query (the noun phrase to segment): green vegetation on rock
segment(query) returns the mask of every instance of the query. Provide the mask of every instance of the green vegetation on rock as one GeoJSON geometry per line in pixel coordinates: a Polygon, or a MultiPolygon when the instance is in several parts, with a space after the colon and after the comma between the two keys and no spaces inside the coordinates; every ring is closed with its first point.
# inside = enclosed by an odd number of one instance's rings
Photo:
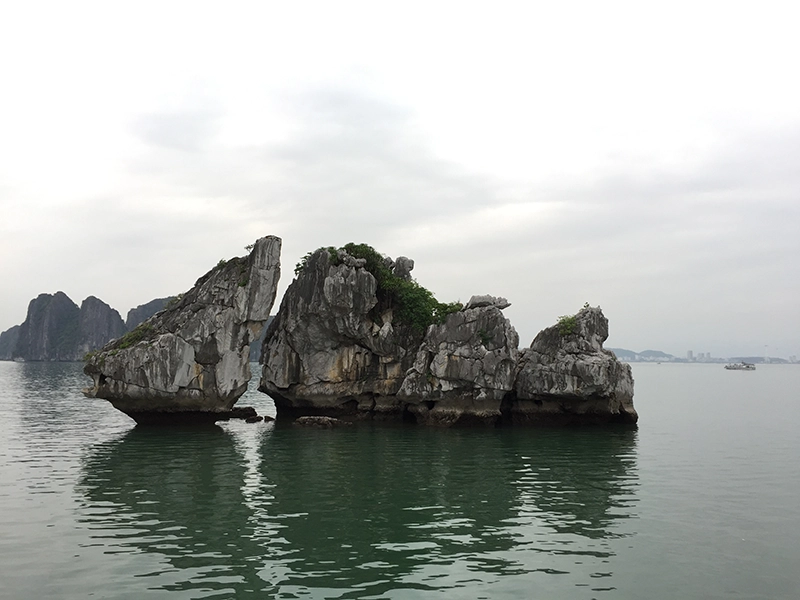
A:
{"type": "Polygon", "coordinates": [[[239,276],[238,285],[241,287],[245,287],[249,282],[249,277],[247,261],[246,259],[239,259],[239,276]]]}
{"type": "Polygon", "coordinates": [[[557,323],[559,333],[563,336],[569,335],[575,333],[577,330],[577,320],[576,315],[560,316],[557,323]]]}
{"type": "MultiPolygon", "coordinates": [[[[307,265],[309,260],[315,253],[324,248],[322,247],[314,251],[307,252],[296,265],[294,269],[295,276],[299,276],[303,272],[307,265]]],[[[328,250],[332,263],[336,265],[339,264],[338,253],[336,248],[330,246],[325,248],[328,250]]]]}
{"type": "Polygon", "coordinates": [[[164,306],[164,309],[169,309],[173,307],[178,305],[178,303],[182,300],[183,296],[183,293],[181,293],[169,299],[164,306]]]}
{"type": "Polygon", "coordinates": [[[350,242],[342,248],[353,257],[364,259],[366,263],[364,268],[374,276],[377,283],[379,299],[382,294],[392,305],[399,321],[408,325],[418,331],[424,331],[430,324],[442,324],[447,316],[462,309],[461,303],[442,303],[436,300],[432,292],[422,286],[412,279],[404,279],[393,274],[391,270],[386,266],[385,258],[372,247],[366,244],[357,244],[350,242]]]}
{"type": "MultiPolygon", "coordinates": [[[[406,324],[418,331],[425,331],[430,324],[442,324],[448,315],[462,309],[463,305],[459,302],[445,303],[439,302],[430,291],[411,279],[405,279],[397,276],[387,267],[385,257],[367,244],[356,244],[351,242],[340,248],[352,257],[365,260],[364,268],[374,276],[377,283],[379,304],[375,309],[391,307],[399,322],[406,324]]],[[[296,265],[294,274],[299,275],[306,267],[310,258],[316,252],[309,252],[296,265]]],[[[338,252],[334,247],[327,247],[333,265],[340,264],[338,252]]]]}
{"type": "Polygon", "coordinates": [[[155,335],[156,331],[154,327],[146,322],[139,325],[133,330],[122,336],[116,346],[116,349],[126,349],[144,340],[150,339],[155,335]]]}

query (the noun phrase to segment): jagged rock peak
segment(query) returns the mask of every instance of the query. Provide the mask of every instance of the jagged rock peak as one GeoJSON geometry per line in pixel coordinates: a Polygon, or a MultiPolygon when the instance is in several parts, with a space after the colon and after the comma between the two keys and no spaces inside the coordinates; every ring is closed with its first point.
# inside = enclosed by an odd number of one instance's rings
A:
{"type": "Polygon", "coordinates": [[[467,303],[464,308],[467,309],[494,306],[501,310],[507,308],[512,304],[502,297],[497,297],[490,295],[473,295],[467,303]]]}
{"type": "Polygon", "coordinates": [[[388,256],[384,258],[384,264],[389,271],[395,276],[405,280],[411,280],[411,272],[414,267],[414,261],[411,259],[404,256],[399,256],[395,261],[388,256]]]}
{"type": "Polygon", "coordinates": [[[79,361],[87,351],[92,350],[125,333],[125,327],[118,312],[101,300],[93,296],[86,297],[79,308],[64,292],[59,291],[54,294],[41,294],[30,302],[25,320],[15,332],[4,335],[0,348],[0,359],[14,359],[28,361],[79,361]]]}
{"type": "Polygon", "coordinates": [[[64,292],[59,291],[54,294],[43,293],[29,303],[26,319],[21,326],[13,357],[17,359],[36,361],[69,361],[78,359],[78,346],[80,338],[79,320],[80,309],[64,292]]]}
{"type": "Polygon", "coordinates": [[[280,271],[281,238],[267,236],[256,241],[248,256],[222,261],[196,282],[195,286],[137,328],[88,357],[84,372],[92,378],[92,387],[84,391],[88,396],[108,399],[117,408],[139,421],[170,420],[185,416],[187,420],[206,416],[210,419],[229,410],[246,390],[249,379],[249,343],[259,336],[274,303],[280,271]]]}
{"type": "Polygon", "coordinates": [[[259,389],[275,399],[279,415],[299,410],[307,398],[314,398],[316,415],[327,411],[339,414],[339,405],[346,405],[348,411],[370,410],[376,397],[394,396],[413,360],[413,354],[424,333],[398,318],[397,307],[388,291],[379,289],[379,280],[369,269],[378,271],[381,277],[387,277],[388,269],[387,261],[366,245],[349,245],[342,249],[321,248],[306,256],[296,270],[297,276],[285,293],[279,310],[266,335],[262,352],[263,370],[259,389]],[[354,257],[346,248],[361,255],[354,257]]]}
{"type": "Polygon", "coordinates": [[[75,360],[82,358],[86,353],[101,347],[112,339],[120,337],[126,333],[126,328],[119,313],[101,300],[93,296],[89,296],[81,303],[79,319],[80,339],[77,356],[75,356],[75,360]]]}
{"type": "Polygon", "coordinates": [[[479,302],[471,307],[469,303],[460,311],[448,315],[442,324],[430,326],[398,393],[398,397],[407,402],[406,409],[414,415],[417,422],[438,425],[463,424],[473,422],[495,424],[501,417],[501,404],[504,397],[513,389],[519,339],[517,332],[501,312],[504,302],[479,302]]]}
{"type": "Polygon", "coordinates": [[[603,342],[608,338],[608,321],[599,307],[584,306],[577,314],[560,318],[558,323],[540,332],[529,347],[521,353],[514,387],[515,401],[512,410],[516,419],[523,421],[527,419],[540,420],[550,419],[559,422],[636,423],[638,416],[633,406],[633,379],[630,365],[620,362],[613,353],[603,348],[603,342]]]}

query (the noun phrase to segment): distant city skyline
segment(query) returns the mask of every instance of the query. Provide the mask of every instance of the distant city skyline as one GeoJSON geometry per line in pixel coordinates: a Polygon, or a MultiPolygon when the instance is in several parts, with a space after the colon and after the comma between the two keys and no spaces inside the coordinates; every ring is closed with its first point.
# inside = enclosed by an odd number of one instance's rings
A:
{"type": "Polygon", "coordinates": [[[797,363],[797,355],[783,356],[757,355],[730,355],[715,356],[708,352],[700,352],[695,354],[693,350],[687,350],[684,356],[674,355],[670,353],[652,349],[637,352],[626,348],[608,347],[620,357],[639,362],[659,362],[663,361],[678,362],[722,363],[739,360],[748,359],[755,362],[780,362],[797,363]]]}

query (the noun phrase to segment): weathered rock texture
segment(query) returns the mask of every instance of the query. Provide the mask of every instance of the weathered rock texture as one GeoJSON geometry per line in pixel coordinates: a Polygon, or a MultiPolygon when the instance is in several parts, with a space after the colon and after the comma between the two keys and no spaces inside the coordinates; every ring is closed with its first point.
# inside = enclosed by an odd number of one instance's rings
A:
{"type": "Polygon", "coordinates": [[[172,301],[177,297],[171,296],[166,298],[157,298],[129,310],[126,317],[125,325],[128,331],[132,330],[140,324],[162,310],[172,301]]]}
{"type": "Polygon", "coordinates": [[[64,361],[75,360],[79,338],[79,322],[80,308],[64,293],[60,291],[55,294],[41,294],[29,303],[26,320],[22,323],[13,358],[35,361],[64,360],[64,361]]]}
{"type": "Polygon", "coordinates": [[[1,333],[0,334],[0,360],[12,360],[14,352],[16,348],[19,337],[19,332],[21,328],[21,325],[16,325],[1,333]]]}
{"type": "Polygon", "coordinates": [[[88,351],[98,348],[113,338],[123,335],[126,329],[118,312],[97,298],[90,296],[83,301],[80,308],[62,291],[55,294],[41,294],[30,302],[25,322],[0,335],[0,360],[49,361],[79,361],[88,351]]]}
{"type": "MultiPolygon", "coordinates": [[[[262,352],[263,371],[259,389],[274,398],[279,416],[391,414],[402,415],[405,405],[394,398],[412,364],[423,334],[395,321],[391,307],[380,306],[376,278],[364,268],[364,261],[342,253],[335,259],[327,249],[320,249],[309,257],[301,274],[288,288],[278,313],[267,332],[262,352]]],[[[402,276],[408,277],[414,262],[399,259],[402,276]]]]}
{"type": "MultiPolygon", "coordinates": [[[[42,294],[30,302],[25,322],[17,330],[15,342],[8,358],[30,361],[79,361],[87,351],[96,348],[125,333],[125,327],[118,312],[102,301],[92,296],[85,299],[80,308],[62,291],[55,294],[42,294]]],[[[9,345],[14,337],[10,334],[9,345]]],[[[5,358],[6,351],[0,357],[5,358]]]]}
{"type": "Polygon", "coordinates": [[[126,333],[127,329],[118,312],[102,301],[93,296],[89,296],[82,302],[79,317],[79,329],[80,333],[77,354],[73,360],[79,360],[88,352],[101,347],[110,340],[120,337],[126,333]]]}
{"type": "Polygon", "coordinates": [[[444,425],[473,422],[495,423],[501,416],[501,404],[503,399],[513,388],[518,349],[518,334],[500,310],[510,305],[505,299],[486,296],[474,296],[462,311],[449,315],[443,324],[430,326],[398,393],[398,398],[407,403],[408,410],[414,414],[417,422],[444,425]]]}
{"type": "MultiPolygon", "coordinates": [[[[289,286],[276,318],[266,332],[262,355],[263,369],[259,389],[275,399],[278,417],[325,416],[348,419],[395,419],[431,425],[481,424],[492,425],[513,424],[636,423],[637,416],[632,404],[633,384],[630,369],[601,347],[608,333],[608,323],[599,308],[585,308],[575,315],[571,332],[556,325],[538,334],[531,348],[519,353],[517,333],[500,311],[510,305],[504,298],[473,296],[466,306],[421,333],[396,321],[394,308],[381,300],[374,277],[365,267],[364,260],[322,248],[310,256],[296,280],[289,286]]],[[[396,262],[387,258],[385,265],[396,274],[409,279],[413,262],[401,256],[396,262]]]]}
{"type": "Polygon", "coordinates": [[[250,353],[249,358],[250,362],[261,362],[260,360],[263,343],[266,333],[266,332],[274,317],[270,316],[267,320],[260,336],[252,341],[250,345],[250,353]]]}
{"type": "Polygon", "coordinates": [[[521,353],[515,380],[514,393],[509,399],[507,410],[508,416],[513,422],[521,423],[546,421],[565,424],[580,423],[636,423],[638,416],[633,405],[633,380],[630,365],[620,362],[612,352],[603,348],[603,342],[608,338],[608,321],[599,308],[585,307],[576,314],[572,325],[558,324],[541,331],[536,337],[530,347],[521,353]],[[564,329],[574,329],[573,333],[565,333],[564,329]]]}
{"type": "Polygon", "coordinates": [[[121,338],[110,342],[88,360],[83,372],[92,377],[93,385],[86,392],[89,396],[107,399],[117,408],[140,422],[196,419],[211,420],[226,413],[246,390],[250,378],[249,359],[249,343],[259,336],[274,302],[280,271],[281,239],[270,236],[258,240],[248,256],[224,261],[198,280],[194,287],[160,312],[121,338]]]}

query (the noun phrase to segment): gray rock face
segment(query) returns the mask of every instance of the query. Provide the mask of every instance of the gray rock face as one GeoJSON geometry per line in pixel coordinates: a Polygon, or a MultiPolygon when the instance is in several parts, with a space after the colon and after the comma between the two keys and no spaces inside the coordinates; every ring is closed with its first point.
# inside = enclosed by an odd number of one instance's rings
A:
{"type": "Polygon", "coordinates": [[[80,316],[80,308],[63,292],[59,291],[55,294],[41,294],[29,303],[26,319],[21,325],[15,350],[13,352],[13,358],[32,361],[63,361],[78,360],[78,346],[80,338],[79,320],[80,316]]]}
{"type": "Polygon", "coordinates": [[[12,360],[13,356],[19,337],[19,332],[22,325],[16,325],[1,333],[0,334],[0,360],[12,360]]]}
{"type": "Polygon", "coordinates": [[[488,295],[473,295],[470,299],[465,307],[467,309],[494,306],[501,310],[506,308],[511,305],[505,298],[488,295]]]}
{"type": "Polygon", "coordinates": [[[274,398],[279,415],[293,416],[314,415],[331,416],[364,414],[375,411],[391,413],[403,410],[393,399],[414,359],[422,334],[395,322],[391,308],[380,310],[376,278],[364,268],[364,261],[341,253],[334,262],[328,249],[320,249],[310,256],[303,270],[287,290],[278,313],[268,329],[262,352],[263,370],[259,389],[274,398]]]}
{"type": "MultiPolygon", "coordinates": [[[[630,369],[601,347],[608,335],[608,323],[599,308],[586,308],[570,319],[572,331],[565,332],[557,325],[540,332],[529,349],[519,354],[517,333],[500,311],[510,305],[506,299],[492,296],[473,296],[464,308],[446,316],[443,323],[429,326],[424,335],[399,324],[393,317],[393,307],[382,304],[375,277],[366,270],[363,260],[322,248],[310,256],[298,277],[289,287],[274,322],[267,331],[262,353],[263,369],[259,389],[274,398],[279,418],[322,416],[350,419],[393,419],[440,426],[478,423],[491,426],[507,424],[635,423],[637,416],[632,404],[633,384],[630,369]]],[[[410,261],[385,259],[383,265],[397,276],[408,277],[410,261]]]]}
{"type": "Polygon", "coordinates": [[[102,301],[93,296],[89,296],[81,304],[79,319],[80,340],[74,360],[80,360],[86,353],[101,347],[112,339],[120,337],[126,333],[127,329],[118,312],[102,301]]]}
{"type": "Polygon", "coordinates": [[[518,350],[518,334],[498,306],[509,303],[484,303],[475,301],[477,297],[473,297],[463,310],[449,315],[443,325],[430,325],[423,342],[416,354],[414,366],[408,371],[397,396],[407,402],[407,409],[415,415],[417,422],[441,425],[475,422],[494,424],[501,418],[502,399],[513,389],[518,350]]]}
{"type": "MultiPolygon", "coordinates": [[[[125,326],[118,312],[105,303],[95,297],[90,296],[84,300],[80,308],[63,292],[58,292],[54,295],[42,294],[30,302],[25,322],[16,330],[16,338],[7,357],[8,351],[0,352],[0,359],[11,358],[28,361],[79,361],[88,351],[98,348],[113,338],[121,336],[125,333],[125,326]]],[[[5,343],[10,345],[12,339],[10,335],[5,343]]]]}
{"type": "Polygon", "coordinates": [[[407,280],[411,279],[411,274],[410,274],[414,267],[414,261],[404,256],[399,256],[394,262],[392,269],[393,274],[399,278],[407,280]]]}
{"type": "Polygon", "coordinates": [[[575,315],[573,323],[558,324],[544,330],[537,335],[530,348],[522,351],[518,365],[513,399],[508,408],[509,416],[514,422],[595,423],[636,423],[638,416],[633,405],[633,380],[630,366],[618,361],[613,353],[603,348],[603,342],[608,338],[608,321],[599,308],[586,307],[575,315]]]}
{"type": "Polygon", "coordinates": [[[154,315],[158,312],[164,309],[165,306],[172,301],[175,297],[168,297],[155,299],[143,304],[129,310],[126,318],[125,325],[128,331],[132,330],[140,324],[154,315]]]}
{"type": "Polygon", "coordinates": [[[83,371],[92,378],[93,385],[85,391],[88,396],[107,399],[117,408],[138,421],[208,418],[227,412],[245,391],[250,378],[249,345],[261,332],[274,302],[280,271],[281,239],[270,236],[257,240],[248,256],[221,263],[197,281],[194,287],[169,306],[121,338],[113,341],[91,356],[83,371]]]}

